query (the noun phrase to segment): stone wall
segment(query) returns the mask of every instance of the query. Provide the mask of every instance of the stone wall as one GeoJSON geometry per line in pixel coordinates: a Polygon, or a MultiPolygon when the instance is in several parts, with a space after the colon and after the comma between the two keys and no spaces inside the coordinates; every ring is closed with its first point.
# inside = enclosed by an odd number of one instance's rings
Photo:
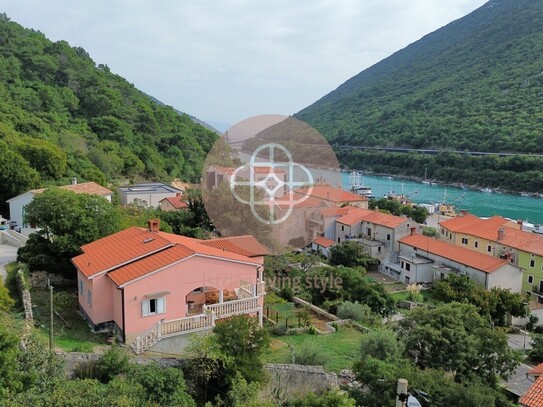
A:
{"type": "Polygon", "coordinates": [[[331,389],[338,389],[338,379],[336,373],[326,373],[322,366],[310,366],[290,364],[268,364],[264,367],[270,374],[269,380],[261,391],[260,396],[261,400],[273,401],[281,404],[290,399],[303,397],[310,393],[314,393],[331,389]]]}
{"type": "Polygon", "coordinates": [[[19,270],[17,276],[17,282],[19,286],[19,290],[21,294],[21,298],[25,314],[25,318],[29,323],[33,324],[33,314],[31,297],[26,280],[25,276],[21,270],[19,270]]]}
{"type": "Polygon", "coordinates": [[[298,297],[293,297],[293,302],[303,305],[308,307],[316,313],[324,317],[333,321],[341,320],[337,316],[330,313],[298,297]]]}

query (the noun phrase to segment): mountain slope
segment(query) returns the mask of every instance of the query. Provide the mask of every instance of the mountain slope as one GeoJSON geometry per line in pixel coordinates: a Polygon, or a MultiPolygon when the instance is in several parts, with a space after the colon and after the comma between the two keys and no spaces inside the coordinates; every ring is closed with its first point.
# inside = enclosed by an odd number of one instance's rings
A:
{"type": "Polygon", "coordinates": [[[434,32],[358,74],[324,97],[294,116],[319,129],[334,145],[390,146],[419,148],[458,149],[498,152],[514,152],[543,153],[543,35],[543,0],[492,0],[472,13],[434,32]]]}
{"type": "Polygon", "coordinates": [[[205,155],[217,137],[215,133],[192,121],[188,115],[179,115],[172,107],[160,106],[121,77],[112,73],[106,65],[96,65],[84,49],[71,47],[65,41],[51,42],[42,33],[27,29],[13,22],[4,14],[0,14],[0,151],[2,155],[0,162],[0,205],[7,199],[30,188],[48,184],[65,183],[72,177],[104,183],[117,180],[122,182],[128,179],[157,179],[166,180],[174,177],[192,181],[198,180],[205,155]]]}

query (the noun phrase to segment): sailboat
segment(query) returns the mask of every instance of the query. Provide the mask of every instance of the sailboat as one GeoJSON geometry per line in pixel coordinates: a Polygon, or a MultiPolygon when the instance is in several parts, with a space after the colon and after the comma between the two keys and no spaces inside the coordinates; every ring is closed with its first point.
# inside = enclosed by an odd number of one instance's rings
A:
{"type": "Polygon", "coordinates": [[[362,178],[361,173],[356,171],[352,171],[349,177],[349,189],[350,191],[359,195],[367,197],[369,199],[375,198],[372,191],[371,187],[364,185],[362,178]]]}
{"type": "Polygon", "coordinates": [[[430,185],[431,184],[428,180],[427,182],[427,167],[425,167],[425,171],[424,180],[421,182],[426,185],[430,185]]]}

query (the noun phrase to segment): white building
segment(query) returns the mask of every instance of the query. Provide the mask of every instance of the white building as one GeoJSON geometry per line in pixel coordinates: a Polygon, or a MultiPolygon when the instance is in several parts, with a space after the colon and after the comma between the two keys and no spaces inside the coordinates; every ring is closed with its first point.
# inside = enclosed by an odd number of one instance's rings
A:
{"type": "Polygon", "coordinates": [[[383,271],[402,282],[407,284],[418,283],[430,283],[438,281],[446,277],[450,274],[466,275],[472,280],[480,284],[489,290],[495,287],[500,287],[517,293],[521,291],[522,277],[522,269],[507,261],[480,253],[445,242],[418,234],[413,234],[399,240],[399,251],[394,262],[388,261],[383,264],[383,271]]]}
{"type": "MultiPolygon", "coordinates": [[[[10,215],[10,220],[16,222],[17,227],[23,228],[32,227],[32,225],[25,225],[24,223],[25,207],[33,200],[35,195],[43,192],[47,188],[41,188],[28,191],[6,201],[9,205],[10,215]]],[[[77,183],[77,178],[72,179],[72,184],[61,186],[58,188],[69,190],[76,193],[83,193],[101,196],[108,200],[110,203],[113,193],[112,191],[94,182],[77,183]]]]}
{"type": "Polygon", "coordinates": [[[140,203],[147,207],[159,208],[160,204],[160,201],[166,198],[171,198],[182,195],[183,191],[172,186],[158,182],[147,182],[126,186],[122,186],[118,188],[121,205],[131,204],[135,201],[140,203]]]}

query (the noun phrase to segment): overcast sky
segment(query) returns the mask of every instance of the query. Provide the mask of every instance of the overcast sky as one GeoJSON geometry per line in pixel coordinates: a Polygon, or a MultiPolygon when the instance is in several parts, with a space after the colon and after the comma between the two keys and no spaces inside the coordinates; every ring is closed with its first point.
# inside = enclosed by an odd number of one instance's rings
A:
{"type": "Polygon", "coordinates": [[[96,63],[103,63],[145,92],[174,107],[206,121],[232,124],[258,114],[292,114],[309,105],[364,69],[440,27],[469,13],[484,4],[486,0],[383,0],[171,0],[0,0],[1,9],[13,20],[26,27],[42,31],[51,40],[67,40],[71,45],[85,48],[96,63]]]}

